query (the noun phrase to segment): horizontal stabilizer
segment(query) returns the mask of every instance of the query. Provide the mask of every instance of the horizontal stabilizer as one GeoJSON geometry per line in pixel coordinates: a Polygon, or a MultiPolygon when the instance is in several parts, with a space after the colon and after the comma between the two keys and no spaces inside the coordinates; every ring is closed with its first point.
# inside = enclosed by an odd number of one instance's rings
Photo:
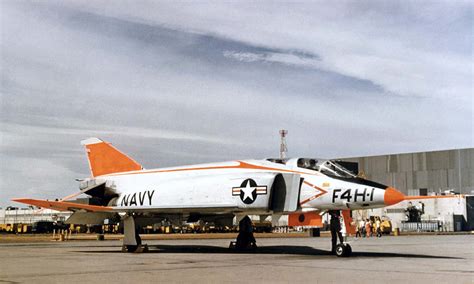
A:
{"type": "Polygon", "coordinates": [[[20,198],[18,199],[12,199],[12,201],[32,205],[39,207],[61,211],[73,211],[84,210],[92,212],[103,212],[112,211],[112,207],[103,206],[91,205],[75,203],[71,202],[59,201],[54,201],[34,199],[20,198]]]}

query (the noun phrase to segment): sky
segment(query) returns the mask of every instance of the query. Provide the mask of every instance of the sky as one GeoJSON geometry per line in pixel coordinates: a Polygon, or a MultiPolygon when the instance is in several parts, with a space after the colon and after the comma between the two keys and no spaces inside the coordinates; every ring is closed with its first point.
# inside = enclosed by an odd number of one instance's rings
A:
{"type": "Polygon", "coordinates": [[[288,156],[334,158],[474,147],[473,104],[473,4],[469,1],[337,1],[285,2],[263,1],[240,2],[108,1],[24,1],[2,0],[0,4],[1,37],[0,48],[0,206],[8,206],[13,197],[60,198],[78,190],[76,179],[90,176],[86,157],[80,141],[89,137],[98,137],[109,142],[148,168],[152,168],[241,159],[258,159],[279,156],[279,129],[288,129],[288,156]]]}

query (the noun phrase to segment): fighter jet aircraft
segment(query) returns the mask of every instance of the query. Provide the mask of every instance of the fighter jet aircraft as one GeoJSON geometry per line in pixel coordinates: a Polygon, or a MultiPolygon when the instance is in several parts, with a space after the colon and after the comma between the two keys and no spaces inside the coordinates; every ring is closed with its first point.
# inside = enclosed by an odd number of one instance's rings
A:
{"type": "MultiPolygon", "coordinates": [[[[55,201],[20,198],[13,201],[61,211],[74,211],[67,223],[103,224],[104,219],[120,218],[124,224],[123,248],[130,252],[140,250],[141,242],[137,228],[150,224],[155,224],[165,219],[178,223],[183,221],[194,222],[199,220],[210,221],[220,224],[232,224],[234,216],[243,217],[247,215],[289,215],[289,225],[321,225],[321,213],[330,210],[342,210],[346,227],[350,227],[350,210],[376,208],[392,205],[407,199],[402,193],[391,187],[356,176],[335,161],[303,158],[288,159],[246,160],[168,168],[145,169],[136,161],[124,154],[108,143],[97,138],[90,138],[81,142],[85,147],[92,177],[80,181],[80,192],[91,196],[89,204],[71,202],[64,199],[55,201]]],[[[350,250],[349,246],[340,246],[337,255],[347,255],[350,250]]]]}

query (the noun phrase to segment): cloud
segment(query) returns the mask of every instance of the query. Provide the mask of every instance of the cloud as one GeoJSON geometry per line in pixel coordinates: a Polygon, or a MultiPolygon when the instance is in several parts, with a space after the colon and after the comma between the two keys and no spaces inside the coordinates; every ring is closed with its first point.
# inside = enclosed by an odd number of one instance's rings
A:
{"type": "Polygon", "coordinates": [[[450,3],[436,2],[405,5],[404,2],[379,3],[374,1],[358,2],[338,2],[331,5],[292,3],[274,5],[265,1],[236,5],[213,3],[186,4],[143,2],[141,6],[130,9],[131,2],[126,1],[119,5],[111,5],[103,6],[95,1],[76,5],[88,11],[98,11],[97,7],[101,6],[100,13],[147,23],[161,24],[198,33],[215,35],[260,46],[283,49],[297,49],[320,55],[322,60],[319,68],[344,75],[374,82],[388,91],[408,96],[415,96],[452,98],[470,102],[468,95],[472,88],[472,69],[469,65],[472,60],[471,42],[469,34],[472,34],[472,5],[467,1],[457,1],[450,3]]]}
{"type": "Polygon", "coordinates": [[[329,5],[288,3],[278,5],[267,2],[227,4],[148,2],[120,1],[111,5],[108,1],[38,2],[3,1],[1,12],[2,20],[0,105],[1,205],[17,195],[16,189],[25,188],[32,197],[61,197],[76,190],[75,178],[89,175],[80,140],[92,136],[103,138],[133,157],[148,168],[237,159],[274,157],[278,155],[278,129],[289,128],[289,154],[294,156],[341,157],[465,147],[473,146],[472,63],[472,3],[416,3],[340,2],[329,5]]]}
{"type": "Polygon", "coordinates": [[[229,51],[225,50],[223,54],[226,57],[234,59],[239,61],[248,62],[264,61],[269,57],[265,54],[259,54],[247,52],[243,52],[229,51]]]}
{"type": "Polygon", "coordinates": [[[320,62],[319,58],[315,55],[308,54],[296,52],[272,52],[262,53],[242,52],[226,50],[222,53],[225,57],[237,60],[243,62],[262,62],[277,63],[289,65],[294,65],[300,67],[312,67],[317,69],[320,62]]]}

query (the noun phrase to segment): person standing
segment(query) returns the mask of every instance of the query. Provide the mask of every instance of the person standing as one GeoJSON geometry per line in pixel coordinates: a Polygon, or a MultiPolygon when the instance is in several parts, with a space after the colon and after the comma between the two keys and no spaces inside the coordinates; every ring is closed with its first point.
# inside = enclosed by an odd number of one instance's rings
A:
{"type": "Polygon", "coordinates": [[[366,223],[365,219],[361,219],[361,224],[360,224],[362,232],[362,237],[366,237],[366,223]]]}
{"type": "Polygon", "coordinates": [[[377,216],[375,221],[376,235],[376,236],[380,238],[382,236],[381,229],[381,222],[380,217],[377,216]]]}
{"type": "Polygon", "coordinates": [[[341,245],[343,242],[343,237],[341,231],[340,212],[337,210],[330,210],[329,213],[331,218],[330,221],[330,227],[332,242],[332,246],[331,251],[334,255],[336,249],[337,243],[337,239],[339,238],[341,245]]]}
{"type": "Polygon", "coordinates": [[[356,221],[357,226],[356,227],[356,233],[355,237],[358,238],[358,237],[362,237],[362,230],[361,221],[359,220],[360,221],[356,221]]]}
{"type": "Polygon", "coordinates": [[[372,233],[372,228],[371,224],[370,219],[366,219],[365,230],[366,228],[366,236],[367,238],[371,237],[372,233]]]}
{"type": "Polygon", "coordinates": [[[416,206],[416,210],[418,211],[417,218],[417,222],[421,222],[421,217],[424,213],[424,206],[425,208],[424,204],[420,201],[416,206]]]}

